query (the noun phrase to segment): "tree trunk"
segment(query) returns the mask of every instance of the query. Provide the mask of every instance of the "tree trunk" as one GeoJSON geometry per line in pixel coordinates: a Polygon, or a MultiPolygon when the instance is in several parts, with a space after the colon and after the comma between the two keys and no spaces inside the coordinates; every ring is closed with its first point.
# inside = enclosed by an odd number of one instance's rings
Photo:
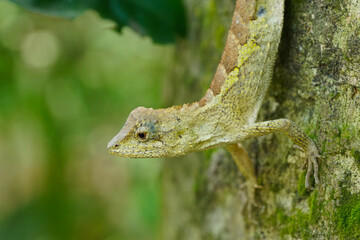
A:
{"type": "MultiPolygon", "coordinates": [[[[248,210],[245,180],[228,153],[223,149],[191,154],[180,158],[165,160],[163,172],[164,207],[162,236],[164,240],[259,239],[360,239],[360,36],[360,2],[355,0],[333,1],[307,1],[286,1],[284,27],[272,83],[259,115],[258,121],[269,120],[286,117],[292,120],[304,129],[317,145],[323,158],[319,160],[320,164],[320,184],[312,191],[307,191],[304,186],[303,155],[300,151],[292,147],[293,143],[283,134],[274,134],[250,140],[244,143],[256,167],[258,182],[263,187],[255,192],[257,205],[248,210]]],[[[199,100],[209,86],[222,53],[236,0],[186,0],[189,28],[188,38],[178,43],[176,61],[165,86],[166,105],[179,104],[199,100]]]]}

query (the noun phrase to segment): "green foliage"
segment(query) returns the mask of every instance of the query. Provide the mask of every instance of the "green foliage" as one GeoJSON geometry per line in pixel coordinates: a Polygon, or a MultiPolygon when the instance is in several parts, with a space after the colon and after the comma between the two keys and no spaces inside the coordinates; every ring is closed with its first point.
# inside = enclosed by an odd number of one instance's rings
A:
{"type": "Polygon", "coordinates": [[[11,0],[14,2],[28,9],[39,12],[68,18],[72,18],[82,14],[84,10],[91,9],[96,10],[103,18],[110,19],[117,23],[117,29],[120,30],[125,26],[129,26],[142,35],[148,35],[157,43],[170,43],[175,41],[176,37],[184,37],[186,32],[186,23],[184,7],[181,0],[93,0],[76,0],[72,1],[54,0],[11,0]]]}
{"type": "Polygon", "coordinates": [[[92,11],[87,12],[70,22],[66,20],[30,14],[4,1],[0,1],[0,193],[0,239],[13,240],[54,239],[98,239],[125,240],[129,239],[146,240],[156,238],[160,220],[160,198],[159,173],[160,163],[158,159],[150,159],[138,161],[115,158],[108,154],[106,144],[121,128],[131,110],[140,105],[160,107],[160,82],[172,52],[170,47],[154,46],[148,38],[141,38],[128,28],[124,28],[121,36],[113,30],[105,29],[108,23],[92,11]]]}

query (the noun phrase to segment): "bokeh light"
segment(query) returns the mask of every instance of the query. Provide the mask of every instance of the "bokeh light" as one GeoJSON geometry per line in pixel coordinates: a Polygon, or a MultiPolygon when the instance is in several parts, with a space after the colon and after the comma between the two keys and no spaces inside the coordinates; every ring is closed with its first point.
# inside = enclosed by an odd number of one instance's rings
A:
{"type": "Polygon", "coordinates": [[[38,68],[42,68],[51,66],[57,60],[60,49],[59,43],[54,35],[49,31],[43,31],[35,31],[31,32],[24,36],[21,45],[21,55],[22,59],[25,63],[31,67],[38,68]]]}

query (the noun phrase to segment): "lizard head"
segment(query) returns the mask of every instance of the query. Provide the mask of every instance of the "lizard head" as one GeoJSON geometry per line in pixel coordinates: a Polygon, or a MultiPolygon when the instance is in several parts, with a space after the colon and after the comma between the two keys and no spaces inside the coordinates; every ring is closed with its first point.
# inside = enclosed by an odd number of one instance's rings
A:
{"type": "Polygon", "coordinates": [[[181,146],[180,142],[182,138],[182,132],[180,129],[179,119],[176,115],[175,109],[161,109],[155,110],[151,108],[138,107],[131,112],[125,124],[118,134],[108,143],[108,151],[112,154],[124,157],[137,158],[160,157],[164,157],[180,155],[181,150],[181,146]]]}

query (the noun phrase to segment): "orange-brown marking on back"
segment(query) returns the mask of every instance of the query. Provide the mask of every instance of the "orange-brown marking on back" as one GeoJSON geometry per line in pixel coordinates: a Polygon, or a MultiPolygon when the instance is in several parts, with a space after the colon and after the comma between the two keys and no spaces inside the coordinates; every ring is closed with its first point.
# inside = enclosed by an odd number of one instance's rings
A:
{"type": "Polygon", "coordinates": [[[209,88],[206,93],[204,97],[198,102],[198,104],[200,107],[204,106],[213,99],[214,96],[212,90],[209,88]]]}
{"type": "MultiPolygon", "coordinates": [[[[249,23],[254,17],[256,4],[254,0],[238,0],[235,9],[230,29],[228,35],[224,51],[219,65],[217,69],[209,89],[212,91],[212,95],[215,96],[219,94],[222,86],[225,81],[228,74],[237,66],[238,52],[238,46],[246,43],[249,37],[249,23]]],[[[199,101],[199,106],[204,106],[208,101],[208,91],[205,96],[199,101]]]]}

